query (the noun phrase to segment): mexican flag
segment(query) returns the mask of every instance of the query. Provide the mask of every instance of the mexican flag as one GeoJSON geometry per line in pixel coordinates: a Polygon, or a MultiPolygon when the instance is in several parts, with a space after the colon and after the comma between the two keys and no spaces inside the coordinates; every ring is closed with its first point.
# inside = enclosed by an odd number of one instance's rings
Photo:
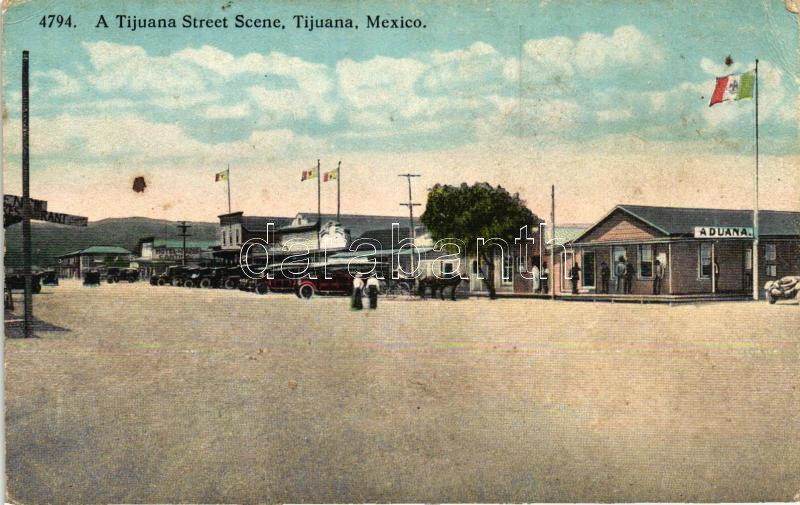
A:
{"type": "Polygon", "coordinates": [[[739,100],[753,97],[753,91],[755,79],[754,72],[750,71],[745,73],[716,78],[716,86],[712,95],[709,107],[724,101],[735,100],[739,100]]]}
{"type": "Polygon", "coordinates": [[[223,171],[215,174],[215,182],[218,182],[228,180],[229,173],[228,169],[223,171]]]}
{"type": "Polygon", "coordinates": [[[323,175],[323,182],[327,182],[329,181],[336,180],[337,178],[337,170],[332,170],[334,171],[325,172],[323,175]]]}
{"type": "Polygon", "coordinates": [[[306,181],[304,180],[312,179],[317,177],[317,168],[313,168],[307,171],[305,170],[302,172],[301,181],[306,181]]]}

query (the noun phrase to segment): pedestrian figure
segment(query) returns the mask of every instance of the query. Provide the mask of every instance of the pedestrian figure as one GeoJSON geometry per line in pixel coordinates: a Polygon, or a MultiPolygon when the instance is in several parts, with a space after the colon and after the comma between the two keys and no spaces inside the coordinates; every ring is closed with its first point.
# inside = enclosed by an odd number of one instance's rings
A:
{"type": "Polygon", "coordinates": [[[615,266],[616,288],[617,294],[625,292],[626,266],[626,261],[624,256],[619,256],[618,260],[615,266]]]}
{"type": "Polygon", "coordinates": [[[574,263],[570,270],[571,284],[572,288],[571,293],[574,294],[578,294],[578,283],[580,276],[580,272],[581,270],[577,262],[574,263]]]}
{"type": "Polygon", "coordinates": [[[531,271],[532,277],[532,291],[536,293],[540,291],[541,287],[540,271],[538,266],[534,263],[531,271]]]}
{"type": "Polygon", "coordinates": [[[633,280],[635,273],[635,267],[629,259],[625,265],[625,290],[626,294],[632,294],[632,286],[633,280]]]}
{"type": "Polygon", "coordinates": [[[362,296],[362,292],[364,287],[364,283],[362,279],[362,274],[358,273],[354,278],[353,283],[353,288],[351,304],[351,310],[363,310],[362,296]]]}
{"type": "Polygon", "coordinates": [[[661,293],[663,278],[665,274],[665,269],[659,260],[655,260],[655,267],[653,287],[653,294],[658,295],[661,293]]]}
{"type": "Polygon", "coordinates": [[[717,291],[719,291],[719,273],[720,275],[719,265],[716,259],[715,260],[713,266],[714,280],[714,284],[716,292],[717,291]]]}
{"type": "Polygon", "coordinates": [[[607,263],[602,261],[600,270],[601,282],[601,293],[605,294],[609,294],[609,283],[611,271],[607,263]]]}
{"type": "Polygon", "coordinates": [[[541,281],[542,291],[544,294],[549,293],[549,271],[547,262],[543,262],[542,269],[541,281]]]}
{"type": "Polygon", "coordinates": [[[376,275],[374,274],[367,279],[366,284],[367,293],[369,298],[369,309],[373,310],[377,308],[378,297],[379,291],[379,282],[376,275]]]}

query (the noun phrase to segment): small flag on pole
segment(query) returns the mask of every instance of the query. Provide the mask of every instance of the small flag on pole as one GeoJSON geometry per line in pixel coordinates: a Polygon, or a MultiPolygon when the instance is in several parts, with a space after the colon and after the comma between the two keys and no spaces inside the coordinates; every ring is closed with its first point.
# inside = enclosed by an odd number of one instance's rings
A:
{"type": "Polygon", "coordinates": [[[225,181],[228,180],[229,173],[227,169],[223,171],[215,174],[215,182],[225,181]]]}
{"type": "Polygon", "coordinates": [[[721,77],[716,78],[716,85],[709,104],[709,107],[724,101],[753,98],[753,93],[755,77],[753,70],[749,72],[721,77]]]}
{"type": "Polygon", "coordinates": [[[306,181],[304,180],[312,179],[317,177],[317,168],[313,168],[309,170],[305,170],[302,172],[301,181],[306,181]]]}
{"type": "Polygon", "coordinates": [[[333,171],[325,172],[323,175],[323,182],[325,182],[332,181],[337,179],[337,170],[331,170],[333,171]]]}

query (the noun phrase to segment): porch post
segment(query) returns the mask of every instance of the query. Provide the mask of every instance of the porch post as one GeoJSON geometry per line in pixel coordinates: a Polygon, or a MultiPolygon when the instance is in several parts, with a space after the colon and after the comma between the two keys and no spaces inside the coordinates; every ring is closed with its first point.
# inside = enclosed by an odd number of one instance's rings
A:
{"type": "Polygon", "coordinates": [[[672,263],[672,259],[671,242],[668,242],[668,272],[669,278],[668,283],[668,287],[670,295],[674,294],[673,291],[673,278],[672,263]]]}
{"type": "Polygon", "coordinates": [[[716,294],[716,278],[715,271],[716,267],[715,256],[715,243],[713,240],[711,243],[711,278],[712,294],[716,294]]]}

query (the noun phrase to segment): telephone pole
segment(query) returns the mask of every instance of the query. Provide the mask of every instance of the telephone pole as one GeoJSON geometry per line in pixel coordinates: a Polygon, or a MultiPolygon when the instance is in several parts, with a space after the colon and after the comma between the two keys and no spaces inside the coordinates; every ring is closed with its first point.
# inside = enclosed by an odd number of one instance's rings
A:
{"type": "MultiPolygon", "coordinates": [[[[413,202],[411,184],[411,178],[422,176],[419,174],[415,174],[408,173],[404,174],[398,174],[399,177],[406,177],[408,182],[408,203],[400,203],[400,205],[408,207],[409,211],[409,237],[412,244],[415,244],[415,233],[413,209],[416,206],[420,206],[421,204],[413,202]]],[[[412,251],[411,258],[411,271],[415,272],[414,259],[414,255],[412,251]]]]}
{"type": "Polygon", "coordinates": [[[180,235],[183,239],[182,252],[182,265],[185,266],[186,264],[186,238],[191,235],[187,234],[188,228],[191,228],[191,225],[186,225],[186,221],[182,221],[177,227],[182,231],[180,235]]]}
{"type": "Polygon", "coordinates": [[[29,154],[29,53],[26,49],[22,54],[22,103],[21,108],[22,124],[22,217],[23,257],[24,296],[23,334],[25,338],[33,336],[32,290],[33,291],[31,236],[31,221],[32,213],[30,197],[29,154]]]}

